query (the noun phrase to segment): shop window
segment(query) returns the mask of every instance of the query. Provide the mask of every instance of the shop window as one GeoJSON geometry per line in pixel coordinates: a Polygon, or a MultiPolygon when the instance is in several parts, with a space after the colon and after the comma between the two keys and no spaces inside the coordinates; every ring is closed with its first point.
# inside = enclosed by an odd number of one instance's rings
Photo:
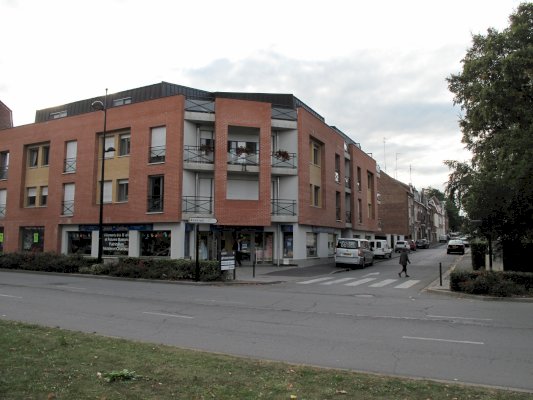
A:
{"type": "Polygon", "coordinates": [[[142,256],[157,257],[169,257],[171,248],[171,231],[144,231],[140,232],[141,238],[140,244],[141,248],[140,255],[142,256]]]}
{"type": "Polygon", "coordinates": [[[22,227],[21,230],[21,251],[39,252],[43,252],[44,248],[44,227],[22,227]]]}
{"type": "Polygon", "coordinates": [[[68,232],[67,237],[67,250],[68,254],[91,255],[92,237],[92,232],[68,232]]]}
{"type": "Polygon", "coordinates": [[[109,256],[127,256],[129,248],[129,231],[118,231],[116,232],[104,232],[103,237],[103,254],[109,256]]]}
{"type": "Polygon", "coordinates": [[[315,233],[309,233],[309,231],[306,235],[306,253],[307,257],[317,257],[317,234],[315,233]]]}

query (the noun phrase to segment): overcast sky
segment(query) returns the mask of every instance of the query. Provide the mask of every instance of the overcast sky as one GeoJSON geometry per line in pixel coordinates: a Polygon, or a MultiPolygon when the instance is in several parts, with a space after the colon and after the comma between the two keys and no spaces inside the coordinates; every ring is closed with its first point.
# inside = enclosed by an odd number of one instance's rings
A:
{"type": "Polygon", "coordinates": [[[461,70],[461,61],[471,44],[472,34],[485,34],[489,26],[502,31],[509,25],[508,18],[521,2],[513,0],[400,0],[362,1],[272,0],[259,2],[251,0],[200,0],[196,1],[162,0],[99,0],[85,1],[63,0],[0,0],[0,98],[13,112],[14,126],[33,123],[36,110],[105,94],[105,87],[111,93],[165,81],[210,91],[292,93],[361,145],[388,174],[419,189],[429,186],[443,190],[449,172],[442,160],[451,159],[464,160],[470,158],[462,143],[457,121],[460,112],[447,88],[446,77],[461,70]]]}

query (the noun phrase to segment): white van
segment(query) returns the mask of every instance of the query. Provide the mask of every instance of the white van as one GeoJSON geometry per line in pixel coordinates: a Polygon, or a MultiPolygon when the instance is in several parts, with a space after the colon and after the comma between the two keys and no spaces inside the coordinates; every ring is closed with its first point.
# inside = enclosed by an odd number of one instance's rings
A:
{"type": "Polygon", "coordinates": [[[351,238],[339,238],[336,243],[335,260],[336,266],[341,266],[345,264],[349,265],[354,268],[357,266],[364,268],[368,265],[373,265],[373,253],[370,249],[369,241],[365,239],[351,238]]]}
{"type": "Polygon", "coordinates": [[[373,252],[374,257],[391,258],[392,256],[392,249],[389,245],[387,241],[385,240],[374,239],[369,241],[370,248],[373,252]]]}

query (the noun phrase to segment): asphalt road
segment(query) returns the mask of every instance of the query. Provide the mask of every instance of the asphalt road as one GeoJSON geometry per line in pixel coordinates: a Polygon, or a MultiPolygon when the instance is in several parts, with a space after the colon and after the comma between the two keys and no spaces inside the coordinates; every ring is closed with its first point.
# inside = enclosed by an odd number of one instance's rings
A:
{"type": "MultiPolygon", "coordinates": [[[[463,299],[435,295],[421,291],[426,280],[437,277],[435,270],[428,270],[440,257],[449,257],[436,250],[412,254],[411,279],[420,278],[421,282],[404,289],[390,285],[371,287],[366,285],[347,286],[341,282],[329,285],[300,283],[311,279],[308,275],[287,283],[272,285],[203,285],[130,281],[124,280],[0,271],[0,318],[138,340],[259,358],[321,366],[512,388],[533,391],[533,305],[528,303],[463,299]]],[[[397,279],[398,261],[393,259],[363,270],[336,272],[335,279],[347,278],[344,283],[359,281],[366,274],[379,272],[381,279],[397,279]]]]}

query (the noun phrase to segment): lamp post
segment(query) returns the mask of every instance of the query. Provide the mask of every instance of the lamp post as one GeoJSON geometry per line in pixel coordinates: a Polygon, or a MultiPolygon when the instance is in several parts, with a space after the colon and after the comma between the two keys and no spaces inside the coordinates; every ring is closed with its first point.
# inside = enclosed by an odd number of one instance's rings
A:
{"type": "MultiPolygon", "coordinates": [[[[103,203],[104,181],[105,155],[106,151],[105,147],[106,135],[107,107],[107,96],[108,90],[106,87],[106,92],[104,102],[100,101],[94,101],[91,105],[92,109],[98,111],[104,111],[104,121],[102,138],[101,153],[101,169],[100,184],[99,207],[99,215],[98,230],[99,234],[98,241],[98,249],[97,262],[98,264],[102,263],[103,245],[103,203]]],[[[112,151],[110,147],[109,151],[112,151]]]]}

